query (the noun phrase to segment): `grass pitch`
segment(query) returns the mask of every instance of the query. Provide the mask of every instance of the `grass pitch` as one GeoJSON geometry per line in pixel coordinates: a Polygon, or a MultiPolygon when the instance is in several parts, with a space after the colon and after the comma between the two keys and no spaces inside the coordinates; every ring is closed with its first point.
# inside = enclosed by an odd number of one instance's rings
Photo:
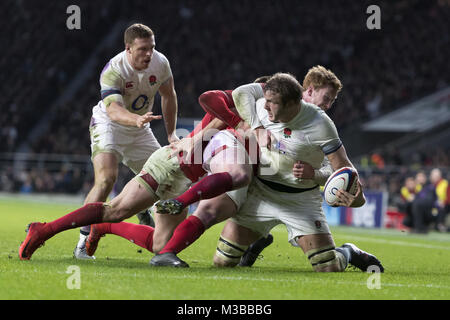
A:
{"type": "MultiPolygon", "coordinates": [[[[370,278],[370,274],[350,269],[342,273],[315,273],[299,248],[292,247],[287,241],[287,233],[283,225],[273,229],[274,243],[263,252],[264,257],[256,262],[253,268],[216,269],[212,265],[212,258],[223,223],[211,228],[195,243],[178,256],[190,264],[190,269],[152,268],[148,263],[153,255],[124,239],[111,235],[101,239],[95,261],[81,261],[73,259],[72,252],[78,239],[78,230],[70,230],[57,235],[46,242],[45,246],[37,250],[30,261],[20,261],[18,257],[18,247],[25,237],[26,224],[33,221],[50,221],[79,207],[73,204],[49,203],[2,197],[0,201],[0,216],[2,222],[0,226],[0,299],[146,299],[169,300],[261,300],[341,299],[450,299],[450,235],[433,233],[423,236],[410,235],[398,231],[333,227],[332,231],[337,245],[351,241],[361,248],[374,254],[381,260],[386,270],[378,279],[370,278]],[[77,281],[73,282],[74,270],[79,271],[77,281]]],[[[133,218],[130,222],[138,222],[133,218]]]]}

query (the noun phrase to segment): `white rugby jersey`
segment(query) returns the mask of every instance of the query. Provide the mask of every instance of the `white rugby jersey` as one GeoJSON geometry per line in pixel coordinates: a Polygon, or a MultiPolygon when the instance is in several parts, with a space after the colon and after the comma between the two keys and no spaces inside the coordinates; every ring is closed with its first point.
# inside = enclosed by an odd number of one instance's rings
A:
{"type": "Polygon", "coordinates": [[[342,145],[335,126],[332,120],[317,106],[306,102],[302,100],[300,112],[290,121],[286,123],[277,123],[271,122],[268,118],[268,113],[264,106],[266,102],[264,98],[259,98],[253,106],[235,100],[236,108],[245,121],[249,123],[255,123],[259,122],[265,128],[271,132],[272,138],[271,148],[261,148],[261,164],[257,174],[260,178],[293,187],[298,188],[308,188],[313,187],[318,184],[314,180],[308,179],[298,179],[293,175],[292,171],[294,163],[299,160],[309,163],[313,168],[318,169],[321,167],[325,155],[332,153],[339,149],[342,145]],[[244,107],[245,111],[241,112],[244,107]]]}
{"type": "MultiPolygon", "coordinates": [[[[106,111],[106,106],[114,101],[121,102],[127,110],[133,113],[141,115],[152,110],[155,96],[160,86],[168,80],[172,75],[171,69],[168,59],[160,52],[154,50],[151,61],[147,69],[140,71],[136,70],[129,64],[125,50],[118,54],[107,63],[100,75],[101,99],[97,105],[93,107],[93,122],[111,122],[106,111]]],[[[113,124],[121,126],[117,123],[113,124]]]]}

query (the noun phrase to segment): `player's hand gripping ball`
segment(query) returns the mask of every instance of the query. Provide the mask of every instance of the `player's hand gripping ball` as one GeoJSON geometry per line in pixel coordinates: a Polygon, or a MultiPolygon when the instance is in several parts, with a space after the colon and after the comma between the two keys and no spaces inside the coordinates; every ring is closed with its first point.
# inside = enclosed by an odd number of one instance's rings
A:
{"type": "Polygon", "coordinates": [[[338,190],[343,190],[348,192],[353,195],[357,194],[358,184],[358,176],[357,172],[354,168],[350,167],[343,167],[334,172],[328,179],[325,185],[324,190],[324,198],[327,203],[331,206],[335,206],[339,199],[338,199],[336,194],[338,190]]]}

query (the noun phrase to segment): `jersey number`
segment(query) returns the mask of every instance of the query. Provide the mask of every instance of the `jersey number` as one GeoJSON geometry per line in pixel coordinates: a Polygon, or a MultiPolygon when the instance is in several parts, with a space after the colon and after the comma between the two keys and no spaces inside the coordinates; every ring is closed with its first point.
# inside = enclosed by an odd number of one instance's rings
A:
{"type": "Polygon", "coordinates": [[[133,102],[131,106],[133,110],[137,111],[140,110],[146,106],[148,101],[148,97],[147,96],[142,94],[143,95],[139,95],[133,102]]]}

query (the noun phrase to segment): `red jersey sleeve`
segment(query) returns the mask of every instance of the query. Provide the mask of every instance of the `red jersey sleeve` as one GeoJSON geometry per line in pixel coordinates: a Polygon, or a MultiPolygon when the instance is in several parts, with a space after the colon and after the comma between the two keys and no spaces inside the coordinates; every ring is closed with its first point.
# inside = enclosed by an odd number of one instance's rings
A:
{"type": "Polygon", "coordinates": [[[231,90],[224,91],[216,90],[204,92],[199,98],[199,103],[206,112],[221,120],[226,123],[229,127],[234,128],[236,127],[238,123],[243,120],[235,113],[230,109],[235,109],[233,98],[232,100],[231,90]]]}

